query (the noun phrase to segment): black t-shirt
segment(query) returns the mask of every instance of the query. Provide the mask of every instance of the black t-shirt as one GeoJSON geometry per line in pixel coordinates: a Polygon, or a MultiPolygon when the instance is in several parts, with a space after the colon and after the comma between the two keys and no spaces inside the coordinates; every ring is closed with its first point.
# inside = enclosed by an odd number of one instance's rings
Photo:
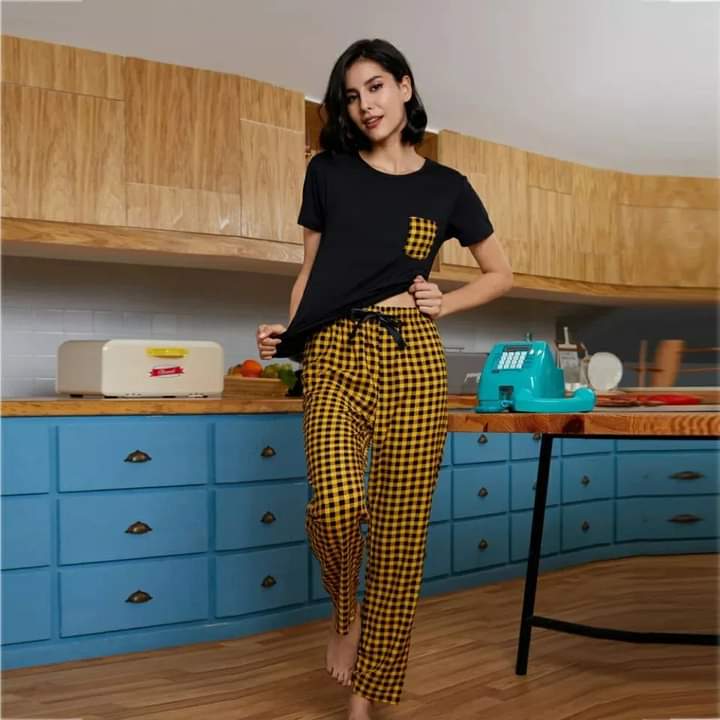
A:
{"type": "Polygon", "coordinates": [[[312,333],[346,313],[351,308],[373,304],[409,289],[416,274],[428,278],[436,254],[445,240],[455,236],[464,247],[481,241],[492,235],[493,228],[483,203],[465,176],[454,169],[429,159],[416,171],[398,176],[375,169],[356,153],[351,154],[323,151],[312,158],[307,167],[298,224],[322,233],[316,257],[297,311],[277,346],[276,356],[301,359],[305,342],[312,333]]]}

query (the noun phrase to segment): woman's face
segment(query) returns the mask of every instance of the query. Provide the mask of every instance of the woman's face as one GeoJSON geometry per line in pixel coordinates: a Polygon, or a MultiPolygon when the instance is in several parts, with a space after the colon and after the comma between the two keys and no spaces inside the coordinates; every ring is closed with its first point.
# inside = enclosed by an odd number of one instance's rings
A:
{"type": "Polygon", "coordinates": [[[374,61],[366,59],[359,59],[346,72],[345,80],[346,102],[348,113],[351,119],[370,140],[374,144],[382,142],[395,133],[400,133],[407,122],[405,103],[412,97],[412,89],[409,76],[405,75],[399,83],[380,65],[374,61]]]}

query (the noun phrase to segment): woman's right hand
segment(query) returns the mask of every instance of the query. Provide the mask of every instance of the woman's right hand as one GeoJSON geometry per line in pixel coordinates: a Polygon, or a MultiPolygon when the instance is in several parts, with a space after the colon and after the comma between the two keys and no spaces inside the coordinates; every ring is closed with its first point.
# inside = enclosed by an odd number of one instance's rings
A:
{"type": "Polygon", "coordinates": [[[281,324],[262,324],[257,327],[256,338],[259,354],[262,359],[270,359],[276,354],[276,346],[282,341],[274,336],[284,333],[287,328],[281,324]]]}

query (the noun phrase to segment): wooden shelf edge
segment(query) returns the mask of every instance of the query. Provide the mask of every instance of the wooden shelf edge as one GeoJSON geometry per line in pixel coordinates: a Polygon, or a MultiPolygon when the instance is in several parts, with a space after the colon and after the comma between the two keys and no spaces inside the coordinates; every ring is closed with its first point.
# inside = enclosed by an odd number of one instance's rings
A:
{"type": "MultiPolygon", "coordinates": [[[[719,288],[697,287],[631,286],[589,282],[557,278],[534,276],[515,272],[513,288],[506,296],[514,298],[532,299],[603,305],[637,305],[650,304],[655,305],[683,303],[692,305],[715,304],[720,298],[719,288]]],[[[473,280],[478,277],[479,270],[441,264],[439,270],[431,274],[431,279],[447,289],[473,280]]]]}

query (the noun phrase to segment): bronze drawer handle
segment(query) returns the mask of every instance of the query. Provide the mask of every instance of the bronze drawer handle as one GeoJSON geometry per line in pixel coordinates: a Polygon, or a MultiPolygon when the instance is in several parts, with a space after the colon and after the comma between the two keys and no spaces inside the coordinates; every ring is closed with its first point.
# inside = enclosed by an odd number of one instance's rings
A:
{"type": "Polygon", "coordinates": [[[532,490],[535,491],[536,491],[537,483],[538,482],[533,482],[532,486],[532,490]]]}
{"type": "Polygon", "coordinates": [[[275,585],[277,581],[276,582],[275,578],[270,575],[267,575],[263,580],[261,584],[264,588],[269,588],[275,585]]]}
{"type": "Polygon", "coordinates": [[[589,477],[587,475],[583,475],[580,482],[583,486],[587,486],[589,485],[591,481],[589,477]]]}
{"type": "Polygon", "coordinates": [[[152,528],[146,523],[142,521],[136,521],[128,527],[125,531],[125,533],[132,534],[136,534],[141,535],[152,531],[152,528]]]}
{"type": "Polygon", "coordinates": [[[682,471],[674,473],[669,476],[671,479],[684,480],[694,480],[703,478],[705,476],[703,474],[695,471],[682,471]]]}
{"type": "Polygon", "coordinates": [[[153,458],[147,453],[136,448],[136,450],[128,454],[124,461],[124,462],[137,463],[142,463],[150,461],[153,458]]]}
{"type": "Polygon", "coordinates": [[[485,487],[481,487],[478,493],[478,495],[481,497],[485,497],[489,495],[488,491],[485,487]]]}
{"type": "Polygon", "coordinates": [[[485,434],[481,434],[478,438],[477,442],[479,443],[477,444],[485,444],[488,442],[488,438],[485,434]]]}
{"type": "Polygon", "coordinates": [[[588,521],[586,520],[582,523],[581,528],[583,532],[588,532],[590,528],[590,525],[588,521]]]}
{"type": "Polygon", "coordinates": [[[276,451],[270,446],[266,446],[261,452],[261,456],[265,458],[267,458],[272,457],[276,455],[276,451]]]}
{"type": "Polygon", "coordinates": [[[483,551],[488,548],[489,544],[485,539],[482,539],[478,545],[478,548],[483,551]]]}
{"type": "Polygon", "coordinates": [[[534,432],[532,435],[532,439],[535,441],[540,441],[542,436],[542,433],[540,432],[534,432]]]}
{"type": "Polygon", "coordinates": [[[265,512],[261,519],[261,522],[265,524],[270,524],[274,522],[275,522],[276,518],[272,512],[268,511],[266,512],[265,512]]]}
{"type": "Polygon", "coordinates": [[[137,604],[148,602],[152,599],[152,596],[148,593],[142,590],[135,590],[126,600],[126,602],[137,604]]]}
{"type": "Polygon", "coordinates": [[[693,524],[702,521],[701,517],[691,514],[679,514],[668,519],[668,522],[671,522],[679,524],[693,524]]]}

